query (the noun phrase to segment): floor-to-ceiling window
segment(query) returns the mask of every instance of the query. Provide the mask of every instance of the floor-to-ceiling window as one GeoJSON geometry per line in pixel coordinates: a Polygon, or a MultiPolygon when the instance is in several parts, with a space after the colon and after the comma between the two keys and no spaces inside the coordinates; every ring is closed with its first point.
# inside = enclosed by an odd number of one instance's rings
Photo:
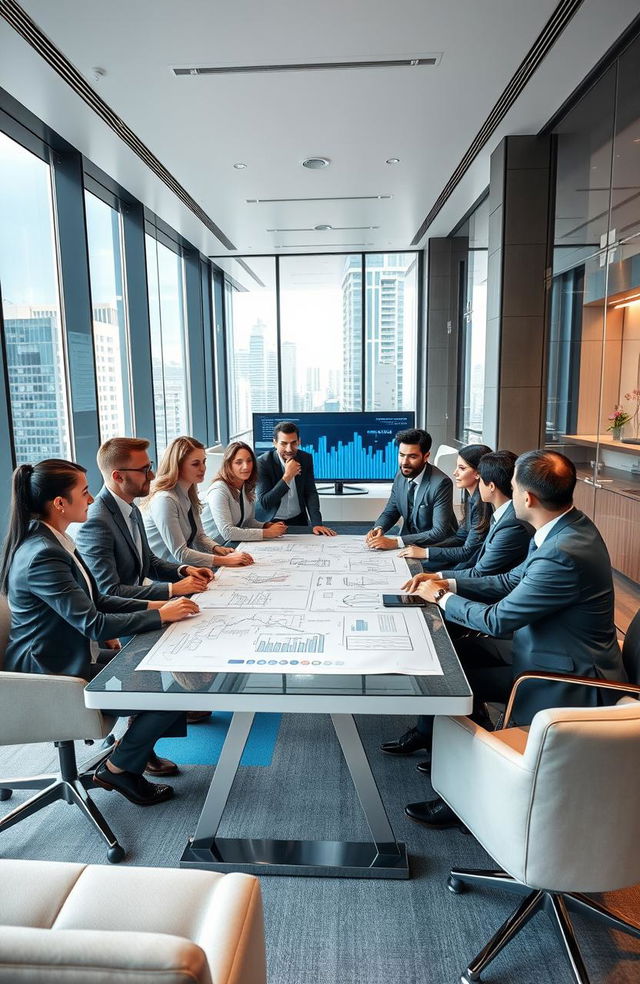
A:
{"type": "Polygon", "coordinates": [[[159,456],[175,437],[188,434],[190,430],[190,414],[187,360],[185,346],[185,328],[182,256],[150,235],[146,234],[146,248],[155,418],[157,451],[159,456]]]}
{"type": "Polygon", "coordinates": [[[64,349],[62,341],[61,318],[52,205],[51,175],[48,164],[0,132],[0,279],[5,336],[5,344],[16,463],[21,464],[52,457],[71,458],[71,452],[64,349]]]}
{"type": "Polygon", "coordinates": [[[487,311],[487,275],[489,202],[486,198],[473,212],[462,227],[456,230],[455,236],[468,238],[468,247],[461,288],[463,299],[461,307],[458,368],[458,403],[457,438],[465,444],[480,441],[482,437],[484,408],[485,354],[487,311]]]}
{"type": "Polygon", "coordinates": [[[251,411],[304,412],[414,409],[416,400],[418,279],[419,253],[408,252],[391,254],[310,254],[293,256],[228,258],[216,260],[225,277],[226,356],[231,435],[251,431],[251,411]]]}
{"type": "Polygon", "coordinates": [[[119,435],[130,435],[132,431],[129,359],[122,262],[120,215],[116,209],[89,192],[85,192],[85,202],[92,302],[93,339],[97,384],[99,421],[101,442],[119,435]]]}
{"type": "Polygon", "coordinates": [[[287,256],[280,258],[281,362],[282,370],[282,412],[360,409],[360,396],[362,384],[362,328],[361,324],[362,272],[361,255],[287,256]]]}

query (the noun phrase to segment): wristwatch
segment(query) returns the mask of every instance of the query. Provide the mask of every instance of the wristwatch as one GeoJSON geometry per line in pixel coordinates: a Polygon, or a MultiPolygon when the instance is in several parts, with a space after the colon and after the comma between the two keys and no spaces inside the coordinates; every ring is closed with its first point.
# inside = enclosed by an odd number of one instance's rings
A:
{"type": "Polygon", "coordinates": [[[440,587],[435,594],[434,599],[436,603],[440,603],[439,602],[444,596],[447,592],[447,589],[440,587]]]}

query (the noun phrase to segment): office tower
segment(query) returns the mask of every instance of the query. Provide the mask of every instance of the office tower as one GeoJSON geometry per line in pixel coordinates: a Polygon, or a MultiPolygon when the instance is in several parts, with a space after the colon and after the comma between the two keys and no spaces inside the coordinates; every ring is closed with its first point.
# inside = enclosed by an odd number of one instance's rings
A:
{"type": "Polygon", "coordinates": [[[51,457],[70,458],[70,448],[64,382],[65,374],[58,313],[55,309],[44,309],[23,305],[6,304],[4,321],[7,364],[11,402],[16,463],[28,463],[51,457]]]}
{"type": "Polygon", "coordinates": [[[362,355],[361,351],[362,337],[362,268],[360,256],[350,256],[346,257],[342,283],[343,303],[343,397],[342,410],[355,411],[362,409],[362,386],[361,371],[362,355]]]}
{"type": "Polygon", "coordinates": [[[123,396],[123,386],[121,373],[122,363],[120,343],[120,330],[117,307],[109,303],[93,306],[93,331],[99,417],[100,421],[100,435],[102,441],[125,433],[125,410],[123,396]]]}
{"type": "Polygon", "coordinates": [[[163,366],[154,360],[153,364],[154,386],[154,405],[159,456],[164,449],[175,437],[188,434],[187,397],[185,390],[184,371],[181,365],[164,362],[163,366]]]}
{"type": "Polygon", "coordinates": [[[291,411],[297,411],[299,408],[299,403],[297,391],[297,356],[295,343],[290,341],[284,341],[282,345],[282,409],[285,414],[291,411]]]}

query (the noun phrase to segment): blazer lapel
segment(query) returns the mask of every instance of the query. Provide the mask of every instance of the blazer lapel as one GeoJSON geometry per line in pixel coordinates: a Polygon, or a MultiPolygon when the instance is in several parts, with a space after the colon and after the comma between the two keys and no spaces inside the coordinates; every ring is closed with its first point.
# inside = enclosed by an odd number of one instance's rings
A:
{"type": "Polygon", "coordinates": [[[139,573],[142,569],[142,562],[134,543],[128,526],[118,505],[109,491],[105,489],[104,502],[111,513],[114,519],[115,524],[121,532],[127,544],[133,555],[135,563],[139,573]]]}
{"type": "Polygon", "coordinates": [[[432,469],[431,465],[427,463],[422,480],[416,492],[414,503],[414,514],[418,507],[426,497],[428,492],[432,473],[432,469]]]}

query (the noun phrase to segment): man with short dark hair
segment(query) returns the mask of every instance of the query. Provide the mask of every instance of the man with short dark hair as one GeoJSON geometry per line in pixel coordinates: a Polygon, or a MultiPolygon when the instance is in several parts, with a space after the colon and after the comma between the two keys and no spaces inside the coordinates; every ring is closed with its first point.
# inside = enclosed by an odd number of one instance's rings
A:
{"type": "Polygon", "coordinates": [[[336,535],[332,529],[323,525],[318,496],[315,484],[312,455],[300,449],[300,433],[296,423],[289,421],[281,421],[276,424],[273,431],[273,449],[257,458],[258,472],[256,492],[256,518],[262,522],[281,521],[290,526],[311,526],[313,534],[332,536],[336,535]]]}
{"type": "MultiPolygon", "coordinates": [[[[565,455],[549,450],[534,450],[518,457],[512,484],[516,517],[531,524],[535,531],[526,560],[506,574],[477,578],[456,576],[456,594],[428,580],[418,585],[417,594],[439,604],[449,621],[487,635],[458,641],[457,648],[477,704],[487,700],[505,700],[514,678],[524,671],[539,671],[622,681],[626,680],[614,623],[614,595],[610,560],[605,544],[591,520],[572,505],[576,476],[575,466],[565,455]]],[[[607,692],[558,682],[535,680],[522,685],[514,710],[515,723],[527,726],[539,709],[561,706],[589,706],[607,701],[607,692]]],[[[458,825],[458,819],[440,799],[429,803],[410,804],[405,810],[410,818],[434,828],[458,825]]]]}
{"type": "Polygon", "coordinates": [[[438,543],[455,533],[458,524],[453,511],[453,485],[451,479],[429,462],[432,439],[427,431],[420,429],[411,429],[397,433],[394,441],[398,448],[398,458],[399,470],[394,480],[391,495],[383,512],[376,521],[374,527],[366,536],[366,544],[373,549],[393,549],[413,544],[424,546],[438,543]],[[403,522],[402,537],[390,537],[385,535],[401,518],[403,522]]]}

